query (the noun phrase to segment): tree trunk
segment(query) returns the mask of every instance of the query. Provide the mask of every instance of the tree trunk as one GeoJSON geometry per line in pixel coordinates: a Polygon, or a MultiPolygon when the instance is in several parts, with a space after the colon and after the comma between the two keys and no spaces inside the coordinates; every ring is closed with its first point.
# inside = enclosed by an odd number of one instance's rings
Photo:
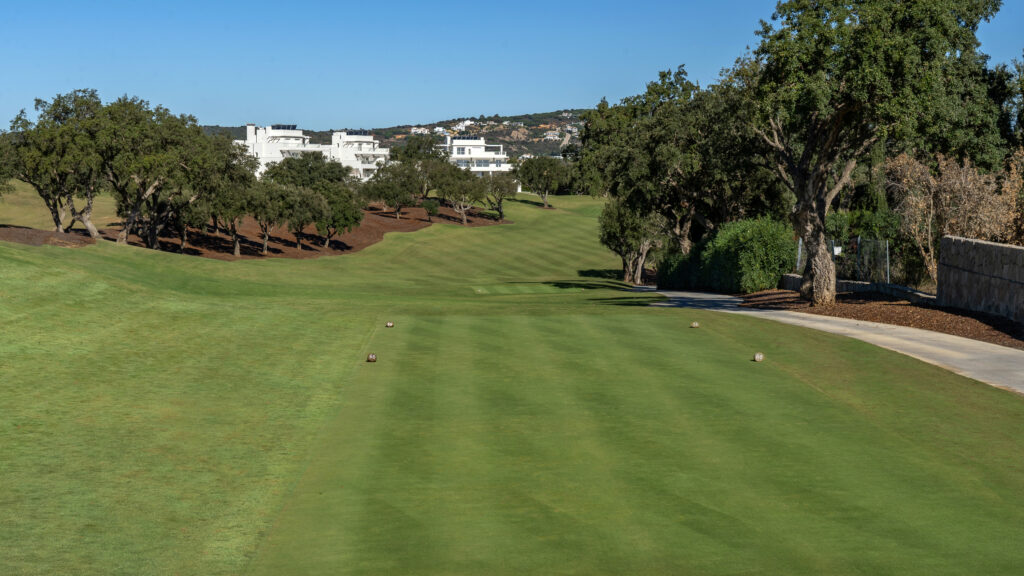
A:
{"type": "Polygon", "coordinates": [[[326,235],[325,238],[323,245],[323,248],[328,248],[329,246],[332,235],[326,235]]]}
{"type": "Polygon", "coordinates": [[[127,216],[123,224],[123,229],[118,233],[117,244],[127,244],[127,239],[128,235],[134,228],[139,215],[139,208],[134,208],[127,216]]]}
{"type": "Polygon", "coordinates": [[[683,218],[676,218],[673,227],[673,235],[677,242],[680,252],[684,255],[689,254],[692,249],[692,243],[690,235],[694,218],[693,210],[691,208],[683,218]]]}
{"type": "Polygon", "coordinates": [[[801,297],[810,301],[815,307],[835,304],[836,288],[835,268],[825,235],[825,209],[809,209],[798,204],[797,210],[793,215],[794,226],[802,238],[808,257],[801,284],[801,297]]]}
{"type": "Polygon", "coordinates": [[[220,230],[218,218],[215,214],[211,218],[212,222],[213,232],[215,236],[220,237],[220,230]]]}
{"type": "Polygon", "coordinates": [[[81,221],[86,228],[90,237],[96,239],[100,237],[100,235],[95,225],[91,222],[91,218],[89,216],[85,216],[81,221]]]}
{"type": "Polygon", "coordinates": [[[401,206],[396,206],[395,211],[395,215],[396,219],[400,219],[400,216],[401,206]]]}
{"type": "Polygon", "coordinates": [[[232,239],[233,243],[233,255],[236,257],[240,257],[240,237],[237,230],[237,225],[233,222],[231,226],[232,239]]]}
{"type": "Polygon", "coordinates": [[[86,199],[86,203],[82,210],[78,211],[75,205],[73,197],[69,198],[68,206],[72,215],[72,219],[81,222],[86,228],[91,238],[99,238],[99,232],[91,221],[91,216],[93,204],[93,192],[90,190],[87,194],[86,199]]]}
{"type": "Polygon", "coordinates": [[[640,252],[638,255],[638,260],[635,273],[635,285],[643,285],[643,280],[644,268],[646,263],[646,259],[649,253],[651,247],[651,243],[645,241],[642,245],[640,252]]]}
{"type": "Polygon", "coordinates": [[[269,231],[265,230],[263,233],[262,251],[261,252],[262,255],[266,255],[268,253],[268,249],[269,231]]]}
{"type": "Polygon", "coordinates": [[[180,253],[184,255],[187,243],[187,226],[182,226],[180,233],[180,253]]]}
{"type": "Polygon", "coordinates": [[[65,215],[65,210],[63,204],[59,199],[56,199],[51,202],[47,200],[46,204],[50,211],[52,219],[54,223],[54,231],[58,233],[65,233],[63,222],[65,215]]]}
{"type": "Polygon", "coordinates": [[[547,197],[548,199],[548,195],[546,192],[542,192],[541,195],[543,203],[543,207],[545,208],[549,208],[548,202],[547,197]]]}
{"type": "Polygon", "coordinates": [[[622,265],[623,271],[623,281],[628,283],[632,283],[633,271],[632,256],[621,256],[622,265]]]}
{"type": "Polygon", "coordinates": [[[464,209],[459,212],[461,216],[462,220],[462,225],[467,227],[468,223],[467,216],[468,208],[467,208],[465,209],[464,209]]]}
{"type": "Polygon", "coordinates": [[[295,232],[296,246],[299,251],[303,250],[302,249],[302,246],[299,232],[295,232]]]}
{"type": "Polygon", "coordinates": [[[499,222],[504,220],[503,202],[499,201],[496,206],[497,209],[499,222]]]}
{"type": "Polygon", "coordinates": [[[147,228],[147,244],[149,248],[154,249],[159,249],[159,237],[160,227],[155,224],[150,224],[147,228]]]}

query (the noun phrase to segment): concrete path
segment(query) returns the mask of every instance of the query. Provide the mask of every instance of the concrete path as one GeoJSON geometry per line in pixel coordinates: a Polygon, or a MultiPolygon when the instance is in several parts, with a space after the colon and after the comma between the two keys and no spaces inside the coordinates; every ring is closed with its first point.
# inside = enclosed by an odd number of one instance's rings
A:
{"type": "Polygon", "coordinates": [[[660,307],[684,307],[711,310],[753,316],[851,337],[937,365],[964,376],[998,387],[1024,394],[1024,351],[955,336],[924,330],[857,320],[829,317],[790,311],[740,308],[741,298],[724,295],[690,292],[657,291],[670,300],[653,304],[660,307]]]}

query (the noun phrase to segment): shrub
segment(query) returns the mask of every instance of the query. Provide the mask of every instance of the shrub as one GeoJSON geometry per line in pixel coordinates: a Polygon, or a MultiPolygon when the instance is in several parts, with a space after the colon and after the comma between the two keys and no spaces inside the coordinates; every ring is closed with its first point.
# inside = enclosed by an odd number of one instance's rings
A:
{"type": "Polygon", "coordinates": [[[432,221],[432,218],[438,216],[439,212],[439,201],[435,199],[429,199],[421,202],[421,206],[425,209],[428,217],[428,221],[432,221]]]}
{"type": "Polygon", "coordinates": [[[796,246],[791,229],[787,224],[765,218],[733,222],[723,225],[713,237],[700,243],[688,255],[674,254],[668,256],[659,264],[658,287],[673,289],[703,289],[731,293],[748,293],[777,287],[782,275],[791,269],[796,253],[796,246]]]}

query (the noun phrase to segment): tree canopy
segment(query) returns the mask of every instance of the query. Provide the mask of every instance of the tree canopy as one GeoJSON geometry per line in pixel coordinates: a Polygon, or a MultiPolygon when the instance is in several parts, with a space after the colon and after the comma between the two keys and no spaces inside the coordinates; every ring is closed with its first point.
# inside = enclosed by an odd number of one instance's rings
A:
{"type": "Polygon", "coordinates": [[[92,202],[101,185],[101,168],[95,145],[95,134],[99,126],[98,117],[102,108],[101,101],[94,90],[77,90],[66,94],[59,94],[49,101],[37,99],[34,106],[39,118],[32,123],[23,109],[11,123],[11,133],[6,137],[5,164],[8,171],[16,178],[32,186],[48,209],[57,232],[64,232],[67,223],[65,219],[70,210],[72,219],[82,222],[94,238],[99,235],[91,220],[92,202]],[[75,204],[77,198],[85,204],[80,211],[75,204]]]}
{"type": "Polygon", "coordinates": [[[543,156],[524,160],[517,168],[516,174],[523,186],[542,197],[544,208],[548,208],[548,196],[568,181],[569,175],[568,168],[562,160],[556,158],[543,156]]]}
{"type": "MultiPolygon", "coordinates": [[[[980,62],[975,32],[980,21],[990,18],[1000,6],[999,0],[910,2],[887,0],[864,2],[790,0],[780,2],[773,17],[774,25],[763,22],[756,54],[764,63],[755,91],[761,114],[755,130],[771,150],[778,176],[797,198],[791,219],[810,256],[800,292],[816,304],[831,304],[835,297],[835,267],[825,241],[825,221],[832,202],[842,190],[850,185],[854,169],[880,139],[893,137],[912,140],[928,133],[920,129],[919,118],[939,117],[957,123],[950,109],[970,90],[949,80],[968,76],[967,71],[980,62]]],[[[960,124],[969,126],[976,115],[985,118],[985,111],[967,114],[960,124]]],[[[946,144],[963,148],[969,144],[957,140],[946,144]]]]}

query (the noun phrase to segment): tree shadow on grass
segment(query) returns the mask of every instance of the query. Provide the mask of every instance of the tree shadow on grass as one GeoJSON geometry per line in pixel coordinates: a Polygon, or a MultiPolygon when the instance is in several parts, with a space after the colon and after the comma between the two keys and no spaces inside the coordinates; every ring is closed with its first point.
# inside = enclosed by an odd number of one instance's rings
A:
{"type": "Polygon", "coordinates": [[[589,301],[602,305],[628,307],[648,307],[653,304],[665,300],[655,295],[634,295],[636,296],[605,298],[600,298],[590,299],[589,301]]]}
{"type": "Polygon", "coordinates": [[[614,281],[569,280],[567,281],[548,281],[542,283],[560,289],[573,289],[590,290],[603,289],[621,291],[630,291],[629,285],[614,281]]]}
{"type": "Polygon", "coordinates": [[[582,277],[589,278],[596,278],[612,280],[622,280],[623,275],[621,269],[584,269],[580,270],[577,270],[577,274],[582,277]]]}
{"type": "Polygon", "coordinates": [[[543,202],[539,201],[530,200],[522,198],[513,198],[506,201],[530,205],[538,207],[542,207],[544,206],[543,202]]]}

